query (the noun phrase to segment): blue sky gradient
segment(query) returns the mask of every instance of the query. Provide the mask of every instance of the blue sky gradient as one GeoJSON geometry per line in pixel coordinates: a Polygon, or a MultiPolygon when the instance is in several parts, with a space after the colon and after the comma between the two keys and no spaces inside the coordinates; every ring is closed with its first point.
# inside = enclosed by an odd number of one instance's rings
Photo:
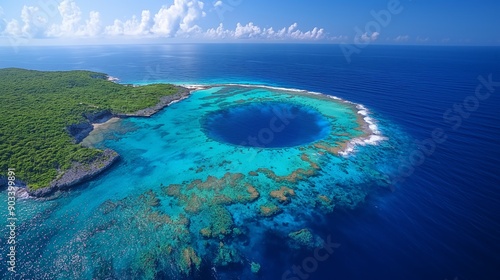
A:
{"type": "Polygon", "coordinates": [[[347,43],[458,45],[500,45],[500,0],[470,1],[456,1],[446,0],[428,1],[406,0],[374,0],[370,1],[352,0],[276,0],[272,1],[258,0],[163,0],[140,1],[130,0],[41,0],[15,1],[0,1],[0,45],[22,41],[31,44],[61,44],[159,42],[288,42],[347,43]]]}

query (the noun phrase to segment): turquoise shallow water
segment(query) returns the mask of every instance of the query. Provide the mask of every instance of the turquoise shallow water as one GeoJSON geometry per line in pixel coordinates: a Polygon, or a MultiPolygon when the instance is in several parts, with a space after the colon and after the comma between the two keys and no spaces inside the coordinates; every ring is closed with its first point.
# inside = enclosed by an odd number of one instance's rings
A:
{"type": "MultiPolygon", "coordinates": [[[[407,138],[385,121],[366,123],[367,113],[365,108],[326,96],[301,91],[245,86],[218,86],[208,89],[195,91],[190,98],[173,104],[150,118],[130,118],[110,123],[107,128],[94,131],[83,143],[116,150],[123,158],[118,164],[96,179],[51,201],[21,201],[20,205],[28,205],[33,211],[20,213],[22,218],[20,241],[31,244],[19,250],[28,257],[20,273],[26,277],[41,272],[48,278],[104,278],[110,276],[122,279],[151,278],[203,277],[206,270],[223,270],[233,265],[247,277],[253,277],[250,271],[252,261],[265,267],[265,260],[260,249],[269,230],[283,239],[292,252],[319,246],[325,241],[306,225],[337,207],[355,208],[372,191],[388,189],[392,174],[396,168],[394,160],[407,146],[407,138]],[[216,114],[260,104],[265,110],[269,104],[282,104],[283,111],[265,115],[280,126],[305,125],[293,121],[299,109],[322,117],[309,120],[317,123],[320,137],[299,146],[264,148],[260,145],[243,146],[215,140],[206,130],[206,120],[216,114]]],[[[263,121],[261,129],[279,134],[263,121]]],[[[270,143],[274,139],[267,137],[260,142],[270,143]]]]}

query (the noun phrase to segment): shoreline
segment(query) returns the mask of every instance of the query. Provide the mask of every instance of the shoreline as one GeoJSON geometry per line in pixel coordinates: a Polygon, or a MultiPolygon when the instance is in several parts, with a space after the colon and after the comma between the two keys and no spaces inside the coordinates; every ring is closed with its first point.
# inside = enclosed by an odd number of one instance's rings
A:
{"type": "MultiPolygon", "coordinates": [[[[102,153],[95,158],[89,163],[85,164],[76,162],[67,170],[59,174],[57,178],[52,181],[49,186],[33,190],[31,190],[23,181],[16,192],[16,196],[21,199],[38,198],[45,198],[51,196],[57,191],[62,190],[66,190],[74,186],[92,179],[108,169],[120,159],[120,155],[115,151],[110,149],[105,149],[102,153]]],[[[67,127],[68,133],[72,136],[76,143],[81,143],[93,130],[105,129],[106,126],[123,118],[136,117],[150,117],[158,112],[174,103],[187,99],[194,91],[209,88],[202,86],[194,86],[190,87],[176,86],[179,91],[174,94],[161,97],[159,102],[155,105],[129,114],[114,114],[107,110],[93,114],[85,114],[86,122],[71,125],[67,127]]],[[[117,79],[112,81],[117,82],[117,79]]]]}
{"type": "Polygon", "coordinates": [[[98,123],[91,123],[92,127],[93,127],[92,131],[96,130],[101,129],[107,125],[115,122],[121,119],[117,117],[111,117],[111,118],[104,122],[98,123]]]}
{"type": "Polygon", "coordinates": [[[69,169],[59,174],[58,178],[52,181],[50,185],[46,187],[34,190],[26,189],[30,197],[42,198],[47,197],[59,190],[65,190],[79,184],[87,181],[95,177],[105,171],[120,159],[120,155],[116,151],[109,149],[105,149],[102,153],[93,159],[92,162],[84,164],[79,162],[74,162],[69,169]]]}
{"type": "Polygon", "coordinates": [[[133,113],[122,113],[112,114],[113,117],[121,118],[136,117],[150,117],[160,111],[174,102],[178,102],[179,101],[187,98],[191,95],[193,91],[198,89],[191,89],[184,87],[180,86],[176,86],[180,91],[174,94],[161,97],[159,102],[155,105],[150,107],[139,110],[133,113]]]}
{"type": "Polygon", "coordinates": [[[142,109],[132,113],[112,113],[109,111],[104,111],[93,114],[87,114],[86,117],[87,121],[79,124],[75,124],[68,127],[68,131],[75,140],[76,143],[81,143],[93,131],[114,122],[124,118],[137,117],[150,117],[172,104],[183,100],[189,97],[194,91],[207,88],[208,87],[194,87],[190,88],[182,86],[175,86],[180,90],[176,94],[161,97],[159,102],[153,106],[142,109]]]}

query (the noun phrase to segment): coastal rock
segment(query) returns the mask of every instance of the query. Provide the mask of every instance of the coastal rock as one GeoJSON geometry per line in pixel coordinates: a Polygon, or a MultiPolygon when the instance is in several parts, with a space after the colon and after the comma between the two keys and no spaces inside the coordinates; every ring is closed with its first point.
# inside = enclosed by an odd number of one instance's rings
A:
{"type": "Polygon", "coordinates": [[[103,123],[107,121],[113,117],[113,115],[111,111],[109,110],[105,110],[103,111],[92,113],[84,113],[83,117],[84,116],[90,123],[103,123]]]}
{"type": "Polygon", "coordinates": [[[17,199],[28,199],[30,196],[27,188],[25,187],[15,187],[14,189],[15,195],[17,199]]]}
{"type": "Polygon", "coordinates": [[[92,123],[103,123],[114,117],[122,118],[133,117],[149,117],[160,111],[162,109],[170,105],[171,103],[179,101],[189,97],[191,92],[189,89],[182,87],[177,87],[178,91],[176,94],[161,97],[159,102],[154,106],[148,108],[142,109],[134,113],[128,114],[123,114],[119,113],[115,114],[108,110],[90,113],[84,113],[83,116],[87,121],[81,123],[69,125],[67,128],[68,133],[73,137],[76,143],[80,143],[83,139],[87,137],[93,129],[92,123]]]}
{"type": "Polygon", "coordinates": [[[69,125],[67,128],[68,133],[74,138],[75,143],[80,143],[83,139],[87,137],[93,129],[92,123],[104,123],[110,119],[114,116],[110,110],[99,111],[101,112],[88,113],[84,113],[83,116],[88,120],[81,123],[69,125]]]}
{"type": "Polygon", "coordinates": [[[69,125],[67,128],[68,133],[74,138],[75,142],[76,143],[80,143],[83,139],[89,135],[89,134],[93,129],[93,127],[91,123],[87,122],[81,122],[83,123],[69,125]]]}
{"type": "Polygon", "coordinates": [[[110,149],[106,149],[90,163],[86,164],[78,163],[74,163],[70,169],[66,171],[57,179],[52,182],[49,187],[35,190],[28,190],[30,195],[36,197],[45,197],[57,190],[63,190],[83,182],[97,175],[107,169],[119,159],[119,154],[110,149]]]}
{"type": "Polygon", "coordinates": [[[134,113],[130,114],[115,114],[114,117],[124,118],[129,117],[149,117],[153,115],[162,109],[168,106],[173,102],[180,101],[190,96],[191,90],[183,87],[177,87],[178,92],[172,95],[165,96],[161,97],[159,102],[154,106],[148,108],[142,109],[134,113]]]}
{"type": "MultiPolygon", "coordinates": [[[[16,178],[15,183],[13,187],[13,191],[15,192],[15,197],[18,199],[25,199],[29,198],[29,194],[27,190],[26,183],[16,178]]],[[[3,176],[0,176],[0,190],[5,189],[3,188],[8,189],[8,181],[7,177],[3,176]]]]}

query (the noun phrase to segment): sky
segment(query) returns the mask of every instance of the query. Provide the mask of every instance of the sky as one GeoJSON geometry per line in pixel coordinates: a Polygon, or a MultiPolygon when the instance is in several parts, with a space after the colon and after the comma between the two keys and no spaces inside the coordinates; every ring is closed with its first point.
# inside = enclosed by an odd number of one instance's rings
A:
{"type": "Polygon", "coordinates": [[[146,1],[126,0],[1,0],[0,5],[0,45],[16,44],[36,45],[148,43],[201,42],[273,42],[381,44],[475,45],[500,45],[500,0],[471,1],[443,0],[266,0],[153,0],[146,1]]]}

